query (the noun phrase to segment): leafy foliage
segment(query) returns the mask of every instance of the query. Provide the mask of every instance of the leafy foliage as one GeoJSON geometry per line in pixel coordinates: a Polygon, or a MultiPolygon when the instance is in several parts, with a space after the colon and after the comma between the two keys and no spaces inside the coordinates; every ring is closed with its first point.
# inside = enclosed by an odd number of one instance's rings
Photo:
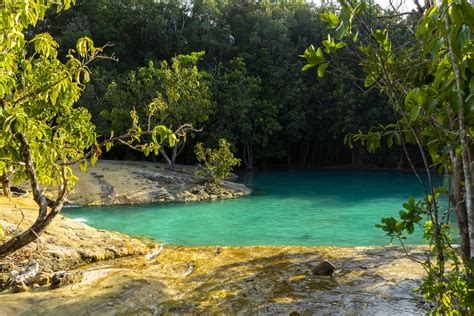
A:
{"type": "MultiPolygon", "coordinates": [[[[173,58],[180,54],[187,55],[195,51],[206,51],[205,55],[200,58],[199,71],[205,71],[214,106],[207,114],[210,119],[194,125],[204,130],[186,142],[228,139],[236,148],[236,153],[246,166],[261,166],[265,163],[279,165],[316,165],[352,163],[351,150],[343,145],[343,138],[347,133],[366,132],[366,127],[390,121],[393,115],[385,97],[376,90],[363,91],[363,81],[356,80],[359,87],[352,85],[362,72],[352,56],[339,49],[337,64],[343,69],[338,76],[323,78],[319,81],[308,73],[300,73],[302,63],[296,56],[310,44],[325,39],[326,31],[319,15],[320,9],[303,1],[208,1],[198,0],[186,1],[84,0],[62,15],[51,14],[47,24],[37,27],[51,31],[64,47],[71,47],[79,36],[89,36],[102,45],[110,42],[121,62],[115,63],[100,61],[92,66],[93,76],[78,104],[89,109],[100,135],[112,129],[117,133],[129,119],[130,106],[156,97],[147,90],[150,86],[142,85],[143,90],[131,91],[133,86],[141,86],[129,78],[134,71],[136,81],[142,81],[140,69],[147,68],[151,60],[155,68],[160,68],[160,61],[166,60],[171,68],[173,58]],[[237,58],[244,64],[245,72],[242,76],[242,88],[229,74],[238,71],[237,58]],[[244,118],[260,116],[249,124],[244,118]],[[255,136],[250,136],[252,126],[256,126],[255,136]],[[228,114],[233,107],[238,115],[228,114]],[[250,77],[257,81],[249,85],[250,77]],[[252,108],[247,107],[251,98],[252,108]],[[109,86],[113,81],[117,87],[109,86]]],[[[377,161],[363,154],[363,161],[392,166],[399,155],[397,147],[382,154],[378,152],[377,161]]],[[[180,156],[181,162],[194,163],[193,147],[188,145],[180,156]]],[[[332,71],[333,67],[329,64],[320,68],[326,72],[332,71]]],[[[123,154],[124,148],[114,150],[113,155],[123,154]]]]}
{"type": "Polygon", "coordinates": [[[195,147],[195,151],[197,159],[202,165],[203,169],[204,170],[198,171],[198,174],[205,177],[209,182],[217,182],[228,177],[234,167],[240,165],[240,159],[235,158],[230,148],[230,144],[224,139],[219,139],[219,146],[217,149],[205,148],[202,143],[198,143],[195,147]]]}
{"type": "MultiPolygon", "coordinates": [[[[60,61],[58,55],[58,43],[47,33],[38,34],[30,40],[25,40],[24,30],[30,25],[35,25],[44,15],[46,10],[57,1],[32,1],[28,7],[22,1],[7,1],[2,12],[2,22],[0,28],[8,30],[0,43],[0,51],[5,52],[1,57],[0,98],[2,106],[0,120],[2,127],[0,134],[0,173],[11,172],[13,167],[17,180],[26,176],[24,165],[16,163],[23,160],[23,153],[17,134],[21,133],[30,141],[32,154],[36,164],[38,181],[45,184],[58,184],[62,170],[58,163],[81,158],[84,151],[95,143],[96,136],[94,127],[90,120],[90,115],[86,109],[73,107],[89,78],[88,64],[100,56],[103,49],[95,47],[88,37],[79,39],[75,49],[69,50],[65,62],[60,61]]],[[[70,7],[71,1],[63,1],[57,6],[57,10],[70,7]]],[[[72,172],[68,167],[67,171],[70,176],[72,172]]]]}
{"type": "Polygon", "coordinates": [[[176,128],[176,134],[165,126],[154,124],[157,112],[147,108],[143,111],[149,123],[144,129],[139,125],[140,117],[135,110],[131,111],[131,126],[122,135],[98,138],[88,110],[75,105],[90,78],[89,64],[95,60],[103,58],[113,58],[103,56],[103,48],[95,47],[92,40],[86,36],[77,41],[75,49],[69,49],[64,58],[60,58],[58,50],[59,45],[49,33],[40,33],[27,40],[25,34],[28,27],[33,26],[44,17],[46,10],[54,6],[57,11],[70,8],[71,1],[7,1],[2,2],[0,32],[0,105],[0,176],[4,177],[6,173],[13,174],[16,181],[28,179],[30,184],[34,199],[39,208],[38,217],[31,227],[20,234],[0,244],[0,255],[6,255],[35,240],[61,210],[67,193],[73,185],[76,178],[70,166],[79,162],[83,172],[87,167],[89,157],[93,164],[102,152],[102,148],[109,150],[114,143],[120,142],[147,154],[151,151],[157,152],[161,145],[166,140],[172,145],[185,132],[183,127],[176,128]],[[58,192],[55,201],[48,205],[39,185],[57,186],[58,192]],[[145,135],[151,139],[144,141],[145,135]]]}
{"type": "MultiPolygon", "coordinates": [[[[143,67],[129,73],[127,78],[118,82],[114,81],[110,84],[102,101],[112,110],[102,110],[101,116],[109,121],[110,126],[117,133],[123,132],[124,126],[123,122],[128,120],[128,111],[135,109],[148,114],[139,113],[143,118],[135,123],[144,128],[149,128],[155,124],[161,124],[173,128],[178,128],[186,124],[196,127],[208,119],[209,112],[211,108],[210,93],[205,79],[206,73],[197,69],[197,63],[204,53],[200,52],[174,57],[170,66],[166,61],[161,61],[158,68],[151,60],[147,67],[143,67]]],[[[172,142],[168,143],[169,147],[173,147],[178,143],[175,138],[172,142]]],[[[166,155],[162,149],[161,154],[166,155]]]]}
{"type": "Polygon", "coordinates": [[[449,314],[468,313],[473,312],[472,275],[474,215],[472,187],[472,163],[471,159],[473,115],[471,106],[474,94],[471,88],[474,76],[474,46],[472,40],[474,9],[468,1],[443,1],[410,13],[418,19],[415,36],[397,48],[396,41],[389,24],[379,25],[373,23],[372,15],[380,14],[378,10],[364,1],[349,2],[341,0],[339,14],[328,12],[323,13],[322,19],[326,20],[334,30],[334,35],[323,42],[324,49],[310,46],[302,57],[307,61],[306,69],[331,63],[332,57],[338,50],[352,50],[361,55],[360,65],[365,73],[364,86],[376,86],[389,97],[396,117],[396,123],[371,129],[368,133],[360,132],[347,135],[345,140],[351,147],[354,141],[361,142],[371,153],[380,148],[383,140],[389,145],[399,143],[403,146],[414,172],[420,180],[425,196],[423,200],[416,202],[412,196],[404,206],[405,210],[400,212],[400,218],[384,218],[378,226],[386,231],[388,236],[399,239],[403,243],[406,234],[411,234],[425,217],[424,236],[433,247],[430,255],[421,264],[426,268],[428,275],[420,289],[424,295],[435,303],[435,313],[449,314]],[[462,254],[453,248],[449,229],[451,222],[449,214],[455,210],[457,219],[461,236],[462,254]],[[423,180],[407,152],[407,143],[416,147],[422,159],[427,181],[423,180]],[[446,188],[437,188],[433,186],[431,167],[450,177],[451,184],[446,188]],[[451,202],[443,214],[439,202],[442,196],[451,202]],[[364,31],[363,36],[354,31],[356,25],[360,25],[364,31]]]}
{"type": "MultiPolygon", "coordinates": [[[[208,127],[214,130],[212,137],[225,137],[237,144],[242,148],[244,160],[247,167],[252,167],[255,159],[255,150],[265,148],[268,144],[272,134],[281,129],[277,119],[278,113],[274,106],[270,103],[261,99],[261,80],[257,77],[249,75],[243,58],[237,58],[230,61],[229,65],[225,66],[221,63],[218,68],[212,84],[213,98],[215,103],[213,116],[208,127]]],[[[262,151],[257,154],[264,155],[262,151]]]]}

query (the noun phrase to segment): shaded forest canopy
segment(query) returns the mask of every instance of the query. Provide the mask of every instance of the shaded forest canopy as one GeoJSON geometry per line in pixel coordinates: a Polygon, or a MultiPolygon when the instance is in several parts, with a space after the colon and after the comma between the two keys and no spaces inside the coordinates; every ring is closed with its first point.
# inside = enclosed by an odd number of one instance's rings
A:
{"type": "MultiPolygon", "coordinates": [[[[183,163],[195,163],[194,144],[200,141],[214,148],[220,138],[226,138],[234,147],[236,153],[246,167],[306,167],[350,164],[357,166],[399,167],[403,165],[401,150],[397,148],[379,150],[376,155],[369,155],[359,146],[351,150],[342,142],[346,134],[393,121],[392,109],[386,98],[375,89],[366,90],[357,78],[364,78],[355,57],[348,52],[338,54],[338,69],[327,68],[333,75],[319,78],[314,71],[301,72],[304,60],[298,57],[311,43],[322,43],[327,33],[327,26],[319,17],[320,9],[303,1],[224,1],[80,0],[71,9],[60,13],[51,12],[43,22],[35,28],[35,32],[49,31],[57,39],[64,55],[82,35],[92,38],[97,46],[112,44],[105,52],[115,54],[120,62],[99,61],[91,66],[91,80],[79,103],[89,109],[99,132],[119,129],[124,120],[129,120],[129,111],[138,103],[148,104],[154,96],[154,82],[150,82],[158,72],[163,70],[160,61],[168,61],[167,67],[172,68],[173,57],[194,52],[206,52],[196,61],[203,86],[198,88],[204,101],[203,113],[192,123],[203,132],[191,133],[177,161],[183,163]]],[[[145,159],[125,147],[117,147],[105,156],[110,158],[145,159]]],[[[394,18],[393,29],[403,38],[409,21],[394,18]]]]}

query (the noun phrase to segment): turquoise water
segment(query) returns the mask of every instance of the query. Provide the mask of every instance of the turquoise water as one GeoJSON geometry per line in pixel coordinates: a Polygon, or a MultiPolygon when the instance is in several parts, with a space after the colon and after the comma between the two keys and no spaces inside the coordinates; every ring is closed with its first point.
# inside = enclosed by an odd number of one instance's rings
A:
{"type": "MultiPolygon", "coordinates": [[[[382,217],[396,216],[410,194],[422,194],[419,183],[413,174],[408,172],[382,171],[348,171],[329,170],[325,171],[267,171],[242,173],[238,180],[254,190],[251,196],[238,199],[196,203],[109,207],[90,207],[65,209],[63,213],[72,218],[84,221],[93,226],[137,236],[151,236],[162,242],[185,245],[320,245],[345,246],[388,245],[390,241],[381,230],[375,227],[382,217]]],[[[420,233],[408,239],[407,244],[423,244],[420,233]]]]}

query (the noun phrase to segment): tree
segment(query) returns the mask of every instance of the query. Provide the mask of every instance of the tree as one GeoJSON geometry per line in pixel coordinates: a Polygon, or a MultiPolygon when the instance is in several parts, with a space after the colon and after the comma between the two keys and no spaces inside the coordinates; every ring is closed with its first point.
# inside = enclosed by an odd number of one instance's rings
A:
{"type": "Polygon", "coordinates": [[[422,227],[425,237],[432,247],[431,253],[421,264],[426,268],[428,275],[420,289],[425,296],[435,302],[437,313],[469,313],[473,311],[473,288],[474,226],[474,211],[472,203],[472,137],[474,94],[474,8],[467,0],[453,2],[442,1],[438,4],[427,2],[425,7],[417,6],[417,11],[384,13],[364,1],[348,2],[341,0],[338,15],[326,11],[320,16],[335,29],[335,34],[323,42],[323,48],[308,47],[304,55],[308,63],[305,69],[317,66],[319,75],[332,63],[331,56],[339,50],[352,49],[360,58],[361,66],[366,74],[364,82],[366,87],[375,85],[389,97],[396,119],[394,123],[374,128],[367,133],[358,133],[347,136],[349,145],[358,140],[372,152],[379,148],[382,141],[401,144],[414,172],[420,180],[424,194],[424,200],[418,201],[411,197],[398,218],[384,218],[379,226],[384,229],[391,238],[397,238],[403,243],[406,234],[412,234],[416,227],[426,220],[422,227]],[[398,20],[407,15],[416,21],[416,33],[401,45],[395,45],[396,40],[388,26],[380,21],[398,20]],[[461,255],[452,245],[452,238],[449,232],[452,211],[456,212],[461,244],[461,255]],[[407,144],[414,144],[422,158],[426,181],[420,175],[407,151],[407,144]],[[436,169],[450,178],[449,187],[435,187],[431,170],[436,169]],[[450,202],[445,210],[440,200],[444,195],[450,202]],[[354,31],[356,25],[361,29],[360,34],[354,31]]]}
{"type": "MultiPolygon", "coordinates": [[[[4,1],[1,12],[0,28],[3,32],[0,36],[0,98],[1,110],[0,123],[2,127],[0,131],[0,175],[11,174],[14,180],[28,179],[34,200],[38,206],[38,216],[35,222],[26,230],[15,235],[0,245],[0,256],[5,256],[36,240],[61,210],[68,192],[72,188],[77,177],[72,172],[71,165],[79,163],[84,171],[87,167],[87,157],[94,163],[104,148],[108,150],[116,141],[144,152],[158,152],[163,141],[173,145],[189,126],[182,126],[174,133],[163,125],[149,124],[145,126],[139,124],[140,118],[136,111],[131,111],[131,127],[121,136],[100,137],[97,135],[89,113],[85,108],[75,106],[89,78],[89,64],[98,58],[114,58],[103,56],[103,48],[96,48],[91,39],[86,37],[78,40],[75,49],[70,49],[62,62],[58,54],[58,43],[47,33],[36,34],[32,39],[26,39],[26,28],[33,26],[44,17],[46,10],[53,7],[59,11],[68,9],[72,2],[67,0],[61,1],[29,1],[4,1]],[[55,200],[48,202],[40,186],[58,187],[55,200]],[[143,141],[144,136],[151,137],[150,141],[143,141]]],[[[155,120],[156,112],[151,105],[143,112],[149,122],[155,120]]]]}
{"type": "Polygon", "coordinates": [[[201,165],[202,170],[198,171],[198,174],[203,176],[211,183],[215,183],[228,177],[234,167],[240,165],[240,159],[235,158],[230,148],[230,144],[224,139],[219,139],[219,145],[218,149],[205,148],[202,143],[198,143],[195,147],[196,159],[204,165],[201,165]]]}
{"type": "MultiPolygon", "coordinates": [[[[215,137],[225,137],[229,139],[240,147],[242,152],[243,160],[247,168],[253,168],[256,156],[255,152],[256,148],[265,149],[269,139],[274,132],[280,129],[280,125],[277,121],[277,110],[274,105],[260,98],[261,82],[258,77],[250,76],[247,72],[243,58],[234,58],[226,68],[223,64],[219,64],[212,86],[213,90],[213,98],[215,103],[214,110],[210,124],[215,137]]],[[[258,154],[264,154],[263,151],[258,154]]]]}
{"type": "MultiPolygon", "coordinates": [[[[143,67],[135,71],[130,72],[127,79],[111,83],[104,99],[110,110],[105,110],[100,114],[109,120],[110,125],[115,132],[120,132],[129,110],[135,108],[147,109],[156,113],[156,121],[143,121],[142,124],[163,124],[173,129],[185,124],[191,125],[196,127],[208,119],[208,114],[211,108],[210,93],[205,79],[206,73],[197,69],[197,64],[203,52],[180,55],[172,59],[171,66],[166,61],[162,61],[157,68],[153,62],[149,62],[148,67],[143,67]]],[[[166,152],[165,148],[160,148],[160,152],[170,167],[174,168],[177,158],[183,151],[185,144],[185,139],[181,139],[171,147],[171,153],[166,152]]]]}
{"type": "MultiPolygon", "coordinates": [[[[366,131],[365,126],[389,119],[387,101],[375,88],[367,93],[352,84],[354,77],[359,77],[362,71],[351,54],[339,54],[337,63],[343,71],[339,76],[325,77],[321,82],[307,73],[298,72],[304,62],[294,57],[311,43],[322,41],[327,34],[319,16],[320,9],[313,4],[302,1],[213,1],[203,0],[181,1],[125,0],[82,0],[76,6],[60,14],[47,14],[45,21],[31,31],[49,31],[63,48],[71,46],[82,36],[92,37],[98,45],[113,44],[108,50],[114,52],[121,61],[117,63],[98,61],[91,66],[92,77],[78,103],[88,109],[99,134],[120,129],[123,121],[119,119],[128,120],[129,104],[112,110],[110,103],[105,96],[110,83],[115,82],[119,91],[127,91],[131,70],[140,78],[138,68],[147,68],[149,62],[153,60],[155,69],[160,67],[157,61],[166,60],[171,64],[174,56],[181,54],[185,55],[195,51],[205,51],[199,62],[199,70],[207,72],[206,77],[221,76],[216,70],[221,62],[225,69],[234,58],[244,59],[247,76],[260,79],[258,98],[268,113],[279,126],[260,141],[251,146],[252,167],[270,164],[298,166],[351,163],[351,150],[342,143],[346,132],[366,131]],[[111,113],[111,121],[99,115],[104,110],[111,113]],[[344,130],[332,127],[344,125],[344,130]],[[365,112],[370,112],[370,118],[366,117],[365,112]]],[[[244,159],[244,148],[245,134],[238,134],[234,140],[220,132],[222,128],[206,123],[205,133],[193,134],[189,143],[196,138],[205,143],[209,134],[216,142],[222,135],[237,147],[236,155],[244,159]]],[[[372,160],[385,167],[394,165],[393,161],[398,159],[398,152],[383,149],[372,160]]],[[[194,163],[193,146],[184,146],[178,159],[185,163],[194,163]]],[[[118,157],[129,153],[122,147],[114,149],[113,154],[118,157]]],[[[353,150],[354,162],[359,160],[358,150],[353,150]]],[[[210,90],[226,89],[222,86],[210,90]]],[[[169,159],[173,153],[167,150],[169,159]]]]}

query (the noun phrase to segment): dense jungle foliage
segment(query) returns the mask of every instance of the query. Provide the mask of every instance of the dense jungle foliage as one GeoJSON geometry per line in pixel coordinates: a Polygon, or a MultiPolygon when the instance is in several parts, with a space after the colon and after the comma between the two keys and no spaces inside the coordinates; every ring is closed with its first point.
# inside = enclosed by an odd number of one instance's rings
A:
{"type": "MultiPolygon", "coordinates": [[[[344,135],[392,121],[392,112],[386,98],[375,89],[365,89],[360,79],[362,73],[355,58],[341,53],[338,57],[338,73],[320,79],[313,73],[301,72],[304,62],[299,56],[309,44],[322,42],[327,33],[327,27],[319,18],[320,9],[303,1],[225,1],[81,0],[69,10],[58,13],[53,11],[35,28],[35,32],[49,31],[59,43],[63,54],[82,36],[93,38],[96,46],[111,45],[105,53],[114,53],[120,62],[100,61],[91,65],[91,80],[79,103],[90,111],[99,133],[111,130],[119,132],[124,120],[129,120],[129,109],[148,103],[164,85],[164,68],[194,52],[204,52],[196,65],[199,70],[196,74],[203,83],[196,91],[201,91],[197,104],[192,107],[199,113],[170,113],[163,123],[169,126],[169,120],[177,120],[181,123],[190,123],[202,131],[188,134],[187,143],[164,155],[183,163],[195,163],[193,148],[195,143],[202,142],[211,147],[216,147],[220,138],[228,139],[244,167],[288,166],[295,167],[350,164],[354,166],[371,165],[394,167],[405,165],[399,148],[384,148],[371,156],[360,146],[351,149],[343,144],[344,135]]],[[[124,146],[112,150],[108,157],[139,159],[143,158],[124,146]]],[[[392,23],[402,38],[405,28],[396,25],[407,21],[395,18],[392,23]]],[[[185,94],[190,90],[175,89],[185,94]]]]}
{"type": "Polygon", "coordinates": [[[116,0],[80,1],[70,10],[73,0],[10,1],[4,1],[0,16],[0,59],[1,143],[0,179],[5,196],[11,196],[10,182],[29,179],[34,201],[38,204],[38,217],[31,227],[0,244],[0,256],[6,256],[36,240],[62,208],[76,178],[70,166],[79,163],[84,172],[90,159],[92,165],[104,151],[109,157],[157,159],[161,156],[172,167],[178,162],[200,162],[209,181],[215,182],[224,177],[242,160],[246,166],[314,166],[342,164],[402,167],[407,163],[419,179],[423,192],[422,200],[409,197],[398,217],[383,218],[379,227],[401,242],[420,225],[431,248],[420,263],[428,273],[419,290],[431,302],[434,314],[473,314],[474,205],[472,149],[474,89],[474,57],[473,52],[474,8],[467,0],[416,3],[417,10],[401,13],[385,11],[373,3],[339,0],[340,7],[329,5],[323,10],[301,1],[122,1],[116,0]],[[460,247],[452,243],[450,214],[456,212],[460,247]],[[448,185],[437,188],[431,178],[434,169],[447,176],[448,185]],[[41,189],[45,185],[58,187],[56,199],[48,200],[41,189]],[[423,167],[427,180],[422,179],[416,166],[423,167]],[[237,151],[239,158],[233,157],[232,148],[237,151]],[[377,154],[370,159],[365,151],[377,154]],[[449,203],[444,209],[442,197],[449,203]]]}

